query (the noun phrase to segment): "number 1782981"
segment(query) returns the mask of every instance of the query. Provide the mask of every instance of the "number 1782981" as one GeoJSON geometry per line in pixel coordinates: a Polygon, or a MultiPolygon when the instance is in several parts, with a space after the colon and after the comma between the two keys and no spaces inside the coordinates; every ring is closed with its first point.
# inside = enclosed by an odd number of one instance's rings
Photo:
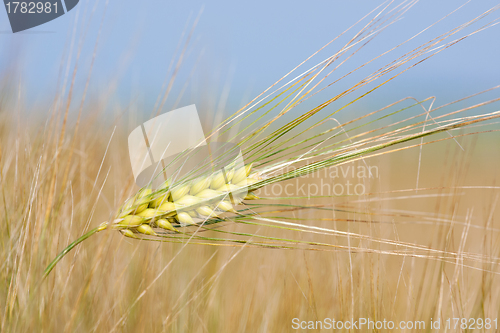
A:
{"type": "Polygon", "coordinates": [[[37,1],[39,2],[8,2],[5,4],[7,9],[8,14],[13,13],[34,14],[58,12],[58,3],[56,2],[53,3],[49,2],[37,1]]]}

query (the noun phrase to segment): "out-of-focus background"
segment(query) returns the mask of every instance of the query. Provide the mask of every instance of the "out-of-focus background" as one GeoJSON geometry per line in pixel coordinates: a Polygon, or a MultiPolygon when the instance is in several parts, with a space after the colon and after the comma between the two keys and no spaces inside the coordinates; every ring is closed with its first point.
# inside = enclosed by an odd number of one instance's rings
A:
{"type": "MultiPolygon", "coordinates": [[[[247,244],[224,242],[219,246],[178,243],[153,243],[131,240],[114,231],[98,233],[68,254],[44,281],[43,271],[58,252],[88,229],[112,218],[121,204],[137,190],[128,160],[127,137],[130,131],[155,113],[195,103],[206,131],[239,108],[352,25],[383,3],[372,1],[255,1],[247,3],[232,1],[81,1],[77,7],[58,19],[28,31],[12,34],[4,10],[0,15],[0,332],[292,332],[292,319],[306,320],[369,318],[373,320],[424,321],[428,332],[430,320],[456,318],[495,319],[499,312],[499,236],[498,199],[499,134],[494,132],[448,140],[448,133],[422,140],[425,144],[437,138],[443,141],[343,165],[338,178],[326,173],[290,181],[292,195],[301,196],[300,186],[328,183],[332,185],[364,184],[364,195],[327,195],[316,200],[282,198],[277,201],[273,188],[261,189],[259,202],[269,205],[261,215],[333,230],[331,235],[227,223],[227,231],[329,244],[312,251],[256,248],[247,244]],[[377,175],[368,179],[349,173],[351,167],[376,167],[377,175]],[[311,208],[284,213],[271,204],[296,204],[311,208]]],[[[409,96],[421,99],[436,95],[435,107],[493,87],[500,84],[499,43],[500,26],[494,26],[469,37],[408,71],[336,115],[342,123],[409,96]]],[[[465,4],[449,0],[416,2],[406,13],[351,57],[328,78],[328,84],[412,37],[407,43],[304,102],[289,113],[293,117],[342,92],[380,68],[422,44],[484,13],[498,1],[471,1],[465,4]]],[[[338,51],[367,21],[349,30],[318,54],[310,64],[315,64],[338,51]]],[[[498,97],[497,89],[444,109],[449,112],[498,97]]],[[[418,106],[372,124],[381,127],[424,111],[418,106]]],[[[326,108],[323,114],[330,114],[389,75],[326,108]]],[[[456,36],[464,36],[499,16],[495,13],[456,36]]],[[[498,109],[498,103],[479,107],[471,112],[482,113],[498,109]]],[[[407,100],[383,112],[387,114],[414,102],[407,100]]],[[[487,130],[499,129],[495,122],[487,130]]],[[[459,136],[468,131],[452,131],[459,136]]],[[[365,119],[348,125],[355,127],[365,119]]]]}

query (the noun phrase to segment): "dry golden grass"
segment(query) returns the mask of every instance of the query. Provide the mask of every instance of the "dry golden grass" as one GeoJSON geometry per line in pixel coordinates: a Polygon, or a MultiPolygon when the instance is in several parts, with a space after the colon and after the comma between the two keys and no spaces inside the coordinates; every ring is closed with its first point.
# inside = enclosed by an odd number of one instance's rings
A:
{"type": "MultiPolygon", "coordinates": [[[[247,243],[219,242],[160,243],[132,240],[108,229],[88,239],[63,258],[50,275],[43,280],[44,269],[66,245],[103,221],[112,220],[121,204],[138,190],[129,167],[126,139],[129,130],[122,117],[110,122],[98,107],[83,110],[82,117],[69,117],[65,107],[49,110],[30,110],[30,113],[48,114],[47,118],[26,120],[28,111],[8,112],[15,103],[6,95],[0,99],[0,225],[1,244],[0,299],[1,332],[292,332],[293,319],[312,321],[334,318],[340,320],[367,318],[373,320],[424,321],[428,332],[430,320],[440,318],[442,326],[448,318],[497,318],[499,311],[500,222],[497,211],[499,196],[498,173],[500,136],[495,132],[464,136],[455,130],[456,140],[445,140],[447,132],[424,140],[444,139],[431,145],[424,145],[420,155],[419,140],[394,147],[417,146],[387,154],[385,149],[377,156],[345,164],[341,168],[377,166],[377,176],[370,179],[348,176],[333,178],[319,170],[318,175],[284,181],[280,186],[297,192],[300,187],[327,183],[331,185],[347,181],[364,182],[364,195],[327,195],[322,198],[279,198],[271,193],[254,205],[263,218],[294,222],[319,229],[300,231],[228,222],[223,229],[245,236],[247,243]],[[250,242],[256,239],[291,247],[276,249],[257,247],[250,242]],[[283,204],[308,206],[302,209],[283,208],[283,204]]],[[[205,232],[215,238],[218,230],[205,232]]],[[[409,66],[418,58],[408,57],[409,66]]],[[[11,87],[6,83],[1,86],[6,91],[11,87]]],[[[486,128],[496,130],[498,123],[486,128]]]]}

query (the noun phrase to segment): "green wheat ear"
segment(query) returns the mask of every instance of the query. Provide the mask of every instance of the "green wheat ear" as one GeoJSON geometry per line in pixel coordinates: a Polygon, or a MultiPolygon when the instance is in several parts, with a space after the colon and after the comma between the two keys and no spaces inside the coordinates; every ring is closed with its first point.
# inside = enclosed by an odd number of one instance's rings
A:
{"type": "MultiPolygon", "coordinates": [[[[500,111],[472,116],[459,116],[459,114],[499,100],[493,100],[442,115],[435,115],[438,108],[397,120],[388,125],[383,122],[414,107],[422,107],[423,101],[417,101],[411,105],[387,114],[384,108],[320,132],[318,128],[340,111],[373,92],[407,70],[456,43],[457,33],[486,17],[486,13],[433,39],[394,61],[345,90],[313,108],[301,113],[284,124],[272,130],[278,118],[289,116],[291,110],[300,106],[302,102],[316,93],[315,88],[333,72],[329,67],[342,55],[349,59],[355,47],[365,45],[380,31],[400,18],[406,11],[407,7],[399,7],[384,14],[385,8],[346,45],[333,55],[279,87],[283,78],[240,110],[226,119],[209,135],[228,135],[236,128],[243,128],[227,141],[237,142],[246,160],[253,162],[235,170],[232,165],[226,166],[225,171],[181,180],[175,183],[165,182],[157,191],[145,186],[123,204],[112,221],[105,222],[85,234],[66,247],[46,268],[44,276],[48,275],[58,262],[73,248],[93,235],[108,228],[117,230],[127,237],[140,240],[170,242],[200,241],[211,246],[223,242],[274,248],[295,248],[299,246],[334,247],[328,244],[234,232],[207,226],[223,224],[228,221],[305,232],[321,232],[331,235],[335,230],[306,226],[273,218],[262,218],[253,210],[250,201],[261,199],[253,192],[263,187],[309,174],[325,168],[405,149],[422,146],[423,142],[408,146],[401,144],[441,133],[447,133],[449,137],[439,138],[434,141],[452,139],[457,136],[449,134],[458,129],[500,118],[500,111]],[[301,126],[332,104],[341,101],[354,92],[371,82],[388,74],[392,75],[377,86],[335,108],[334,112],[323,117],[305,128],[301,126]],[[198,230],[211,230],[215,233],[230,234],[231,238],[207,237],[196,234],[198,230]],[[401,67],[400,73],[391,74],[395,69],[401,67]],[[280,172],[293,165],[294,170],[280,172]],[[251,172],[254,165],[257,171],[251,172]],[[418,117],[426,118],[420,121],[418,117]]],[[[303,209],[305,206],[281,205],[278,210],[276,205],[265,202],[258,207],[273,209],[278,213],[291,209],[303,209]]],[[[464,36],[469,36],[496,24],[494,20],[464,36]]],[[[354,69],[349,75],[371,62],[370,61],[354,69]]],[[[408,245],[401,243],[390,244],[404,247],[408,245]]],[[[413,246],[419,250],[426,251],[424,247],[413,246]]]]}

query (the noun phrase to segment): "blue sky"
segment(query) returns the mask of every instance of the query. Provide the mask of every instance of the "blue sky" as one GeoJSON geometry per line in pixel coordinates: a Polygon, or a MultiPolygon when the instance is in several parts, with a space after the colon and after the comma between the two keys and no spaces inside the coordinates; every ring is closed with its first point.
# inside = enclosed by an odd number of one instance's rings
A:
{"type": "MultiPolygon", "coordinates": [[[[143,108],[150,109],[154,105],[182,34],[189,31],[198,16],[199,21],[187,50],[187,54],[174,86],[172,97],[165,106],[171,108],[187,80],[188,86],[180,103],[185,104],[213,99],[214,105],[225,92],[229,97],[226,108],[235,108],[250,97],[257,94],[364,15],[381,2],[372,0],[334,1],[319,0],[307,1],[256,1],[248,2],[214,0],[210,1],[110,0],[106,8],[104,0],[81,0],[79,5],[67,14],[53,21],[22,33],[11,34],[5,11],[0,10],[0,70],[12,69],[21,80],[27,100],[33,103],[51,99],[66,71],[66,62],[72,43],[72,30],[77,27],[77,38],[73,45],[71,62],[73,66],[81,37],[88,27],[79,62],[76,94],[80,93],[86,80],[101,22],[102,26],[95,63],[90,82],[90,96],[98,98],[112,91],[125,104],[134,99],[140,100],[143,108]]],[[[435,94],[443,103],[500,84],[500,26],[496,26],[469,38],[409,71],[380,91],[378,97],[387,103],[408,95],[422,98],[435,94]]],[[[397,22],[384,31],[358,55],[345,64],[346,71],[397,44],[441,18],[463,3],[455,0],[423,1],[418,3],[397,22]]],[[[415,46],[478,15],[499,2],[487,0],[475,0],[414,40],[410,45],[415,46]]],[[[340,41],[327,49],[323,55],[331,54],[341,45],[340,41]]],[[[499,13],[493,13],[484,23],[499,17],[499,13]]]]}

